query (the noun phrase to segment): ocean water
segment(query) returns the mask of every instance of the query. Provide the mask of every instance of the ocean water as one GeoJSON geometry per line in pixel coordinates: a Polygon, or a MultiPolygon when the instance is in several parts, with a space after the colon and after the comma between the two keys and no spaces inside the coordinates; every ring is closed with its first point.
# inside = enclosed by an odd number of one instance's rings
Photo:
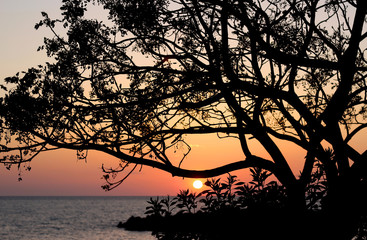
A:
{"type": "Polygon", "coordinates": [[[130,216],[143,216],[145,211],[149,197],[0,197],[0,240],[7,240],[75,240],[83,239],[94,240],[152,240],[156,238],[151,235],[151,232],[133,232],[122,229],[116,227],[119,221],[125,222],[130,216]]]}

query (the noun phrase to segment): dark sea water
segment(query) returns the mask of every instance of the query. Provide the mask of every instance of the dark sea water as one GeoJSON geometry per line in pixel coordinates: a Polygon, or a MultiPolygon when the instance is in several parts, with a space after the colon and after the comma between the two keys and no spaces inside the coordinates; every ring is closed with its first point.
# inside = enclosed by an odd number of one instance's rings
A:
{"type": "Polygon", "coordinates": [[[150,232],[132,232],[117,228],[118,222],[125,221],[131,216],[143,216],[145,211],[149,197],[0,197],[0,239],[3,240],[59,240],[63,239],[72,240],[82,239],[95,240],[148,240],[155,239],[150,232]]]}

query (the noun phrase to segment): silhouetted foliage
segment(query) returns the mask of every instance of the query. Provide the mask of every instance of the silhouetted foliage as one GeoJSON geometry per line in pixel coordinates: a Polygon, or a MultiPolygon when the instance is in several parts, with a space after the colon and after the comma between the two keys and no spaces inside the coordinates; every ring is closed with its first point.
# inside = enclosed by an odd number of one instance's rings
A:
{"type": "Polygon", "coordinates": [[[163,216],[167,217],[172,215],[173,211],[178,207],[181,205],[176,206],[178,200],[176,197],[172,198],[170,196],[166,196],[168,197],[160,199],[158,196],[156,199],[151,198],[148,202],[149,206],[145,208],[148,210],[144,213],[151,216],[159,216],[157,217],[163,216]]]}
{"type": "Polygon", "coordinates": [[[203,191],[200,195],[205,195],[204,199],[200,200],[204,205],[203,210],[206,211],[211,212],[222,209],[228,208],[235,207],[236,203],[234,197],[235,199],[235,194],[233,191],[234,184],[237,182],[236,176],[229,175],[224,183],[220,182],[221,178],[215,179],[208,179],[204,184],[211,189],[203,191]]]}
{"type": "Polygon", "coordinates": [[[177,198],[178,202],[177,207],[181,209],[179,213],[184,213],[186,212],[190,214],[191,213],[195,213],[195,209],[197,208],[197,197],[196,193],[191,193],[188,188],[187,190],[180,190],[179,194],[177,194],[177,198]]]}
{"type": "Polygon", "coordinates": [[[238,202],[241,208],[255,207],[257,208],[261,207],[270,208],[284,208],[286,203],[286,192],[283,186],[279,185],[276,181],[271,181],[266,183],[267,178],[271,175],[268,171],[258,168],[250,169],[253,180],[249,184],[243,183],[237,184],[238,186],[236,189],[236,194],[238,197],[238,202]]]}
{"type": "MultiPolygon", "coordinates": [[[[271,175],[268,171],[258,168],[251,169],[252,181],[246,183],[238,181],[236,176],[229,175],[224,182],[219,178],[206,181],[207,189],[196,195],[188,190],[180,191],[177,198],[166,197],[160,200],[158,196],[155,200],[150,199],[146,218],[131,218],[124,224],[120,226],[132,230],[150,230],[157,239],[223,239],[238,238],[243,235],[250,239],[279,239],[295,239],[295,237],[303,239],[324,239],[334,235],[336,240],[344,237],[329,233],[335,227],[333,222],[325,222],[325,212],[320,203],[326,196],[322,187],[318,186],[324,177],[320,168],[313,175],[312,186],[307,196],[309,209],[302,215],[293,214],[286,206],[287,197],[285,189],[278,182],[267,180],[271,175]],[[171,211],[164,215],[162,209],[167,208],[167,202],[171,210],[176,209],[175,213],[171,211]],[[195,213],[189,209],[195,209],[197,200],[203,203],[195,213]],[[184,203],[191,203],[195,206],[190,208],[184,203]],[[315,206],[313,200],[319,203],[315,206]],[[301,232],[303,236],[298,236],[301,232]]],[[[360,221],[357,232],[353,239],[366,239],[366,220],[364,216],[360,221]]]]}
{"type": "MultiPolygon", "coordinates": [[[[149,166],[168,172],[174,176],[208,178],[245,168],[264,169],[275,175],[281,186],[274,183],[266,186],[261,184],[267,173],[258,173],[258,185],[250,183],[243,187],[243,201],[247,195],[265,188],[256,201],[263,201],[263,194],[275,194],[276,190],[285,190],[287,197],[286,206],[299,213],[321,206],[329,213],[329,221],[335,221],[335,231],[346,238],[356,232],[357,223],[366,209],[367,153],[361,144],[367,125],[366,41],[367,35],[365,24],[367,9],[366,0],[266,0],[262,1],[244,0],[151,0],[62,0],[62,19],[53,19],[46,13],[42,13],[43,18],[35,27],[48,27],[55,37],[46,38],[39,50],[44,50],[51,59],[48,63],[27,70],[5,79],[0,107],[1,162],[8,168],[16,164],[21,171],[29,169],[29,162],[41,152],[61,148],[80,150],[79,158],[84,160],[88,150],[101,151],[122,160],[116,168],[104,167],[106,184],[102,187],[109,191],[122,183],[134,170],[149,166]],[[239,159],[231,159],[230,163],[210,169],[184,169],[182,164],[191,150],[189,142],[191,134],[214,134],[221,138],[236,138],[244,155],[239,159]],[[105,21],[88,18],[87,10],[92,4],[108,16],[105,21]],[[286,157],[285,152],[292,148],[305,155],[301,158],[286,157]],[[303,166],[298,176],[290,167],[290,161],[297,161],[303,166]],[[322,170],[323,178],[317,178],[316,165],[322,170]],[[267,152],[259,155],[257,143],[267,152]]],[[[217,195],[229,201],[232,197],[231,183],[212,183],[217,188],[208,197],[207,202],[223,201],[213,197],[217,195]]]]}
{"type": "Polygon", "coordinates": [[[150,198],[151,199],[147,202],[151,205],[146,208],[147,212],[146,210],[145,214],[156,216],[162,216],[164,213],[162,201],[161,199],[160,201],[158,196],[156,199],[150,198]]]}
{"type": "Polygon", "coordinates": [[[323,200],[324,199],[326,198],[327,194],[327,188],[328,188],[326,179],[325,178],[325,173],[323,169],[323,165],[318,162],[314,165],[316,170],[312,172],[310,181],[308,185],[306,187],[306,195],[307,209],[312,210],[317,210],[322,208],[323,200]]]}

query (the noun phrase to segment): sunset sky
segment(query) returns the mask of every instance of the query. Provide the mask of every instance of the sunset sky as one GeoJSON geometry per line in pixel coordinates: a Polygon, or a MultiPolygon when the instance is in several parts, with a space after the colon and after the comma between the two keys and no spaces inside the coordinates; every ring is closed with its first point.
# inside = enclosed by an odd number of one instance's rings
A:
{"type": "MultiPolygon", "coordinates": [[[[101,188],[104,182],[101,178],[103,174],[101,167],[103,162],[106,167],[118,165],[118,160],[104,154],[96,152],[89,152],[87,162],[77,160],[76,151],[64,150],[58,150],[53,152],[47,152],[36,158],[30,165],[32,169],[30,172],[22,171],[23,181],[18,182],[18,171],[15,165],[11,171],[6,170],[4,166],[0,166],[0,195],[137,195],[158,195],[175,194],[181,189],[193,189],[192,184],[195,179],[173,178],[170,174],[144,166],[141,172],[137,171],[131,176],[118,188],[106,194],[101,188]]],[[[20,71],[47,61],[45,52],[36,52],[38,46],[42,45],[44,36],[52,36],[48,29],[42,28],[36,31],[33,26],[42,19],[41,12],[46,11],[52,19],[60,16],[59,8],[62,1],[52,0],[14,0],[10,1],[0,0],[0,27],[2,34],[0,41],[0,80],[13,75],[20,71]]],[[[243,155],[239,149],[239,143],[233,139],[217,140],[214,135],[209,137],[198,136],[189,140],[192,151],[182,166],[185,168],[200,169],[219,166],[224,163],[243,159],[243,155]]],[[[288,149],[287,154],[288,158],[304,158],[295,150],[288,149]]],[[[248,180],[243,170],[235,173],[241,180],[248,180]]],[[[294,161],[292,168],[298,169],[298,163],[294,161]]]]}
{"type": "MultiPolygon", "coordinates": [[[[175,194],[181,189],[193,189],[192,184],[195,179],[172,178],[170,174],[144,166],[141,172],[137,171],[132,175],[118,188],[106,194],[101,188],[104,182],[101,178],[103,174],[101,167],[103,162],[106,167],[118,165],[118,160],[104,154],[92,151],[88,153],[87,162],[77,160],[76,151],[64,150],[57,151],[44,153],[31,163],[32,170],[28,172],[22,171],[23,181],[18,182],[18,171],[15,165],[11,171],[6,170],[4,166],[0,165],[0,196],[19,195],[143,195],[160,195],[175,194]]],[[[62,0],[0,0],[0,29],[1,33],[0,44],[0,81],[6,77],[33,66],[44,63],[47,59],[44,52],[36,52],[38,46],[42,45],[44,36],[51,36],[50,32],[44,28],[36,31],[33,26],[42,18],[41,11],[47,12],[51,18],[57,18],[60,14],[59,8],[62,0]]],[[[188,143],[192,146],[192,151],[183,165],[184,168],[201,169],[218,166],[224,163],[243,159],[244,157],[239,149],[239,143],[233,139],[218,140],[213,136],[199,136],[189,139],[188,143]]],[[[286,151],[286,155],[294,172],[299,172],[304,158],[304,152],[283,146],[286,151]]],[[[244,181],[249,179],[245,175],[246,171],[240,171],[234,174],[244,181]]],[[[258,146],[258,153],[263,156],[262,149],[258,146]]],[[[361,149],[365,147],[364,141],[360,141],[361,149]]]]}
{"type": "MultiPolygon", "coordinates": [[[[76,151],[64,150],[44,153],[32,162],[30,172],[22,171],[23,181],[18,182],[18,171],[15,165],[11,171],[6,170],[4,166],[0,166],[0,195],[158,195],[175,194],[181,189],[192,188],[193,179],[174,178],[168,173],[146,167],[130,176],[121,186],[110,192],[104,192],[101,188],[104,182],[101,178],[103,174],[101,167],[102,163],[112,167],[118,164],[118,160],[107,155],[96,152],[89,152],[87,162],[77,160],[76,151]]],[[[45,11],[52,17],[58,17],[60,13],[59,8],[62,1],[38,0],[14,0],[10,1],[0,0],[0,27],[2,34],[0,41],[0,80],[13,75],[20,71],[43,63],[47,60],[44,52],[36,52],[38,46],[42,45],[44,36],[51,36],[47,29],[42,28],[36,32],[34,25],[42,18],[41,11],[45,11]]],[[[204,168],[208,166],[215,166],[222,162],[243,158],[241,152],[235,150],[238,146],[236,141],[226,140],[214,142],[200,136],[190,141],[192,151],[183,167],[204,168]]]]}

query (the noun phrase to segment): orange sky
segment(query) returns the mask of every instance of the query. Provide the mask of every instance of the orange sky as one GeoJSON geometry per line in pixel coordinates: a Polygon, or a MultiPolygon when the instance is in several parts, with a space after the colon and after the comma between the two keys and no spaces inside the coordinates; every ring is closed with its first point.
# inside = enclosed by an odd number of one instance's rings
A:
{"type": "MultiPolygon", "coordinates": [[[[133,195],[158,195],[175,194],[181,189],[192,188],[193,179],[172,178],[170,174],[145,166],[141,172],[136,171],[119,188],[107,193],[100,188],[103,183],[101,165],[112,166],[119,161],[107,155],[96,152],[89,152],[87,163],[77,160],[75,151],[65,150],[60,150],[42,154],[31,163],[32,170],[28,172],[23,171],[22,177],[24,181],[18,182],[18,173],[16,165],[10,172],[0,165],[0,195],[133,195]]],[[[51,18],[60,16],[59,7],[62,0],[31,0],[13,0],[11,1],[0,1],[0,30],[2,34],[0,41],[0,81],[6,77],[33,66],[44,63],[47,59],[44,52],[36,52],[37,47],[42,45],[44,36],[52,36],[45,28],[36,31],[33,26],[42,18],[41,11],[47,12],[51,18]]],[[[242,153],[233,149],[238,147],[237,142],[223,140],[219,142],[211,142],[211,138],[205,138],[201,136],[189,142],[192,146],[192,152],[182,167],[203,168],[213,166],[220,166],[219,162],[230,161],[234,159],[242,159],[242,153]]]]}
{"type": "MultiPolygon", "coordinates": [[[[141,172],[136,171],[119,188],[107,193],[100,189],[104,182],[101,178],[103,174],[101,168],[102,162],[107,166],[116,165],[118,161],[110,156],[96,152],[89,152],[87,162],[77,161],[76,152],[68,150],[56,150],[58,151],[44,153],[31,163],[32,171],[22,173],[23,181],[18,182],[16,165],[11,172],[0,166],[0,196],[9,195],[143,195],[174,195],[181,189],[189,188],[193,190],[192,183],[194,179],[173,178],[170,174],[145,166],[141,172]]],[[[61,0],[13,0],[9,1],[0,1],[0,30],[2,34],[0,41],[0,82],[5,77],[13,75],[17,72],[42,63],[46,61],[44,52],[35,51],[42,43],[44,36],[50,36],[46,29],[35,30],[33,25],[41,19],[41,11],[47,11],[51,17],[58,17],[61,0]]],[[[192,151],[182,166],[186,168],[192,168],[203,169],[207,167],[213,167],[236,160],[243,160],[243,156],[239,148],[239,143],[233,139],[216,140],[211,137],[198,136],[187,141],[192,147],[192,151]]],[[[285,145],[281,148],[286,152],[286,158],[290,160],[291,166],[295,173],[299,171],[304,159],[303,152],[285,145]]],[[[238,176],[244,182],[250,178],[244,175],[246,171],[239,171],[233,174],[238,176]]],[[[364,138],[357,141],[361,150],[366,147],[364,138]]],[[[260,147],[255,145],[255,152],[266,158],[260,147]]]]}
{"type": "MultiPolygon", "coordinates": [[[[31,162],[31,172],[22,170],[22,175],[23,181],[17,182],[18,173],[16,165],[11,171],[6,170],[2,165],[0,168],[0,195],[112,195],[174,195],[181,189],[185,189],[189,188],[194,191],[192,184],[195,179],[184,179],[180,177],[173,177],[169,174],[162,171],[148,167],[144,167],[140,172],[136,171],[121,185],[117,188],[109,192],[104,192],[101,188],[105,181],[101,179],[103,173],[100,166],[104,163],[106,167],[118,165],[118,160],[108,155],[94,151],[89,151],[86,163],[82,160],[77,161],[76,152],[71,150],[57,150],[52,152],[45,152],[31,162]]],[[[207,167],[213,167],[219,164],[234,160],[243,159],[240,151],[238,150],[236,141],[228,140],[216,140],[209,138],[200,137],[192,139],[192,151],[184,163],[182,167],[203,169],[207,167]]],[[[239,171],[233,174],[238,176],[242,180],[247,180],[243,171],[239,171]]]]}
{"type": "MultiPolygon", "coordinates": [[[[170,174],[145,166],[141,172],[137,171],[131,176],[119,187],[111,192],[105,193],[101,188],[104,182],[101,178],[103,174],[101,167],[102,163],[112,166],[119,160],[97,152],[89,152],[87,163],[77,160],[75,151],[65,150],[57,150],[59,151],[44,153],[31,163],[32,171],[22,173],[23,181],[18,182],[16,165],[11,172],[0,166],[0,195],[158,195],[175,194],[181,189],[192,188],[193,179],[172,178],[170,174]]],[[[61,1],[39,0],[13,0],[0,2],[0,30],[3,34],[0,40],[0,79],[13,75],[17,72],[45,62],[45,53],[35,51],[42,44],[44,36],[51,36],[44,27],[37,31],[33,27],[41,18],[41,11],[48,12],[50,17],[58,17],[61,1]]],[[[192,151],[182,166],[186,168],[204,169],[208,167],[215,167],[236,160],[243,160],[243,156],[239,148],[238,142],[233,139],[217,140],[210,137],[198,136],[188,142],[192,147],[192,151]]],[[[235,173],[242,180],[248,180],[243,171],[235,173]]],[[[287,155],[297,154],[288,148],[287,155]]]]}

